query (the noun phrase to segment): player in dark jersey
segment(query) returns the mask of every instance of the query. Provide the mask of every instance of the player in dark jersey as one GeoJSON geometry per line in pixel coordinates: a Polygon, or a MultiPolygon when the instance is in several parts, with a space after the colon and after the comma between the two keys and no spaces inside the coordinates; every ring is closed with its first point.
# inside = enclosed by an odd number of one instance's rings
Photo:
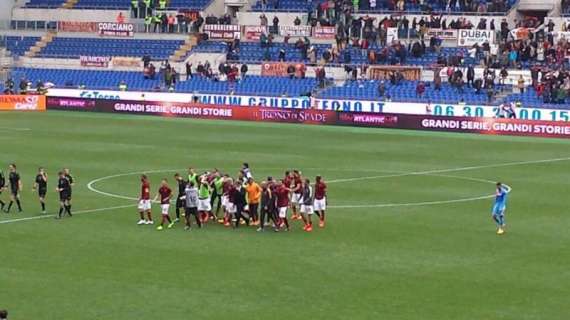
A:
{"type": "Polygon", "coordinates": [[[59,219],[63,217],[64,211],[71,217],[72,217],[70,201],[71,193],[71,184],[68,178],[66,177],[65,172],[61,171],[58,174],[58,184],[56,190],[59,194],[60,202],[60,207],[58,215],[55,219],[59,219]]]}
{"type": "Polygon", "coordinates": [[[180,211],[185,209],[185,192],[186,186],[189,182],[185,181],[179,173],[175,173],[174,177],[178,184],[178,195],[176,199],[176,218],[173,222],[179,222],[180,220],[180,211]]]}
{"type": "Polygon", "coordinates": [[[170,200],[172,197],[172,191],[170,188],[166,179],[163,179],[157,195],[154,200],[156,201],[160,196],[161,212],[162,216],[161,223],[157,228],[158,231],[163,230],[164,223],[168,222],[168,229],[172,228],[174,223],[172,221],[169,215],[170,200]]]}
{"type": "Polygon", "coordinates": [[[15,164],[10,164],[9,169],[9,177],[8,177],[10,188],[10,201],[6,210],[4,212],[9,213],[14,202],[17,204],[19,213],[23,211],[22,210],[20,199],[20,193],[22,189],[22,182],[20,176],[18,172],[15,164]]]}
{"type": "Polygon", "coordinates": [[[46,214],[45,200],[47,192],[47,183],[48,179],[47,174],[44,169],[45,168],[40,167],[37,175],[36,176],[33,186],[33,191],[37,191],[42,210],[42,214],[46,214]]]}
{"type": "Polygon", "coordinates": [[[70,184],[69,195],[69,202],[68,200],[70,210],[71,210],[72,200],[72,189],[74,185],[74,177],[70,174],[70,170],[68,168],[64,168],[64,174],[65,176],[68,180],[70,184]]]}
{"type": "MultiPolygon", "coordinates": [[[[6,182],[4,174],[2,170],[0,168],[0,195],[5,188],[6,182]]],[[[5,202],[3,202],[0,198],[0,210],[4,211],[5,202]]]]}

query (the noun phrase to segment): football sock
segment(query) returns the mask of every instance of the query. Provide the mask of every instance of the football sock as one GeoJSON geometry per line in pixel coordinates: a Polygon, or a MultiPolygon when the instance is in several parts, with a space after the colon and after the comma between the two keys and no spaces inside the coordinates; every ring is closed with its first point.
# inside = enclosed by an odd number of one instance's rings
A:
{"type": "Polygon", "coordinates": [[[71,209],[71,205],[66,205],[65,208],[66,214],[67,212],[69,216],[72,216],[71,209]]]}
{"type": "Polygon", "coordinates": [[[16,203],[18,207],[18,210],[21,211],[22,211],[22,209],[21,204],[19,198],[18,200],[17,198],[16,203]]]}
{"type": "Polygon", "coordinates": [[[4,207],[5,205],[5,201],[4,203],[1,199],[0,202],[0,207],[4,207]]]}
{"type": "Polygon", "coordinates": [[[6,212],[9,212],[10,211],[13,204],[13,201],[10,201],[8,205],[8,209],[7,207],[6,212]]]}
{"type": "Polygon", "coordinates": [[[501,223],[499,217],[497,215],[493,215],[493,219],[500,227],[501,223]]]}
{"type": "Polygon", "coordinates": [[[42,211],[45,211],[45,203],[43,202],[41,202],[41,205],[42,211]]]}
{"type": "Polygon", "coordinates": [[[180,219],[180,208],[176,208],[176,218],[179,219],[180,219]]]}
{"type": "Polygon", "coordinates": [[[59,210],[58,217],[61,218],[62,216],[62,215],[64,208],[62,207],[61,206],[59,210]]]}

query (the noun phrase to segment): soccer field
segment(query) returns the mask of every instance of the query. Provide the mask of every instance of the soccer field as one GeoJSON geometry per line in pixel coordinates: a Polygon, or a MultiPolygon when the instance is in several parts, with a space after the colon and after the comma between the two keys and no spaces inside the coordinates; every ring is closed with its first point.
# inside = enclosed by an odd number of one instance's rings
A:
{"type": "MultiPolygon", "coordinates": [[[[24,183],[23,202],[24,213],[0,214],[0,309],[8,308],[12,319],[438,319],[568,319],[570,290],[570,232],[569,197],[570,141],[393,130],[212,121],[51,111],[44,113],[0,113],[0,165],[6,174],[8,163],[16,162],[24,183]],[[286,169],[298,168],[309,178],[321,173],[329,186],[328,226],[306,234],[297,220],[291,232],[256,232],[253,227],[234,230],[213,223],[200,230],[184,231],[181,224],[161,232],[150,226],[137,226],[136,198],[139,191],[139,174],[149,171],[153,197],[163,176],[174,186],[173,173],[184,173],[189,165],[206,171],[215,167],[235,177],[243,161],[249,162],[255,178],[281,177],[286,169]],[[54,220],[51,216],[58,208],[55,186],[57,170],[69,166],[75,178],[73,218],[54,220]],[[498,237],[490,212],[496,180],[511,186],[506,216],[507,234],[498,237]],[[49,170],[48,216],[41,217],[37,198],[30,188],[39,165],[49,170]]],[[[156,220],[160,209],[155,205],[153,211],[156,220]]],[[[7,201],[7,191],[0,198],[7,201]]]]}

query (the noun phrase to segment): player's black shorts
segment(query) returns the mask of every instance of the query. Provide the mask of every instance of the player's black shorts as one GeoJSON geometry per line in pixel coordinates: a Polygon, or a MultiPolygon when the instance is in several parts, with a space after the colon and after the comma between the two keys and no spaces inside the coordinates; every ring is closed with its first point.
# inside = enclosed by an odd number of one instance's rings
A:
{"type": "Polygon", "coordinates": [[[11,186],[10,191],[11,195],[16,196],[18,196],[19,192],[18,188],[12,188],[11,186]]]}
{"type": "Polygon", "coordinates": [[[180,197],[178,197],[176,201],[176,208],[181,208],[185,207],[185,201],[184,199],[180,199],[180,197]]]}
{"type": "Polygon", "coordinates": [[[69,201],[71,198],[71,194],[67,192],[60,192],[60,201],[69,201]]]}
{"type": "Polygon", "coordinates": [[[42,188],[38,189],[38,196],[42,198],[46,198],[45,197],[47,193],[47,188],[42,188]]]}
{"type": "Polygon", "coordinates": [[[186,207],[185,210],[185,215],[186,217],[190,217],[190,215],[197,215],[198,212],[196,207],[191,207],[193,208],[186,207]]]}

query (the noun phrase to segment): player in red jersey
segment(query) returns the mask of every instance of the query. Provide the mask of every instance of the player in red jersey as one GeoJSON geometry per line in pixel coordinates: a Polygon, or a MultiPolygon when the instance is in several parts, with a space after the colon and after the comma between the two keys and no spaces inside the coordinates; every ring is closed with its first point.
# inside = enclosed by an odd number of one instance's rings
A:
{"type": "Polygon", "coordinates": [[[228,174],[224,175],[224,179],[222,187],[222,206],[224,211],[224,215],[223,224],[228,228],[231,224],[231,219],[234,212],[235,214],[235,207],[231,201],[230,195],[233,190],[233,184],[234,184],[233,180],[228,174]]]}
{"type": "Polygon", "coordinates": [[[141,190],[138,207],[140,218],[138,225],[150,224],[154,223],[152,219],[151,209],[150,190],[150,183],[147,176],[143,174],[141,177],[141,190]],[[145,217],[145,212],[146,214],[146,220],[145,217]]]}
{"type": "Polygon", "coordinates": [[[325,214],[327,202],[326,196],[327,190],[327,186],[323,180],[321,176],[316,176],[314,191],[315,200],[314,203],[314,210],[320,220],[319,227],[323,228],[325,225],[325,214]]]}
{"type": "Polygon", "coordinates": [[[289,194],[291,189],[286,187],[286,185],[279,181],[275,189],[275,194],[277,198],[277,206],[279,222],[279,227],[285,226],[287,232],[289,229],[289,224],[287,218],[287,210],[289,206],[290,201],[289,200],[289,194]]]}
{"type": "Polygon", "coordinates": [[[291,192],[292,190],[291,201],[292,216],[291,219],[294,220],[299,220],[303,219],[306,225],[306,222],[299,212],[299,208],[301,203],[302,193],[302,181],[301,174],[298,170],[294,170],[291,181],[292,181],[291,192]]]}
{"type": "Polygon", "coordinates": [[[163,225],[168,221],[168,229],[172,228],[173,224],[174,224],[169,216],[169,212],[170,200],[172,196],[172,191],[168,185],[166,178],[161,181],[161,186],[159,189],[157,197],[155,198],[155,202],[160,196],[161,210],[162,216],[161,220],[161,224],[157,228],[158,231],[163,230],[163,225]]]}

